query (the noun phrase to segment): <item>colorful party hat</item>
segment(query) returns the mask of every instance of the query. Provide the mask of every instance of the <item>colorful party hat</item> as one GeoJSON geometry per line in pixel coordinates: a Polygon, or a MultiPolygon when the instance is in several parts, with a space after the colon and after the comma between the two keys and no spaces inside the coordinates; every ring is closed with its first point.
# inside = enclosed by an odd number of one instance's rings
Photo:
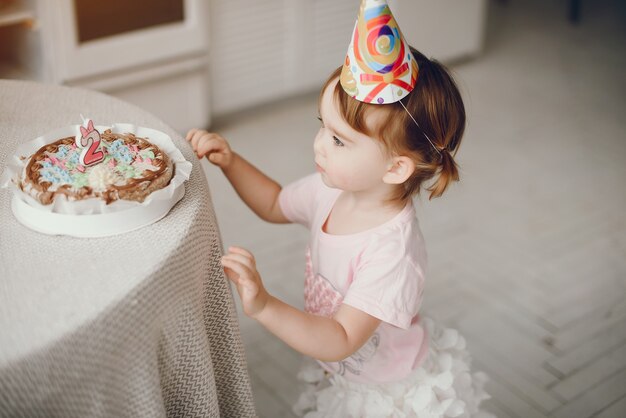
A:
{"type": "Polygon", "coordinates": [[[359,13],[341,75],[340,82],[343,88],[349,95],[362,102],[380,104],[385,104],[397,102],[412,91],[416,83],[418,72],[418,65],[409,48],[388,5],[386,0],[362,0],[359,13]]]}

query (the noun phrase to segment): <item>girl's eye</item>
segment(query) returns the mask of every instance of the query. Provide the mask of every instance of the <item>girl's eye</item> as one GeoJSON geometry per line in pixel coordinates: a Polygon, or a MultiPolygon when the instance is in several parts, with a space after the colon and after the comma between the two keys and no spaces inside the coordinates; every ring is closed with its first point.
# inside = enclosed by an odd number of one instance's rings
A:
{"type": "MultiPolygon", "coordinates": [[[[344,144],[340,139],[335,136],[332,137],[335,145],[338,146],[343,147],[344,145],[344,144]]],[[[317,118],[320,122],[322,126],[322,128],[325,128],[322,118],[319,115],[317,118]]]]}
{"type": "Polygon", "coordinates": [[[335,136],[333,136],[333,139],[336,146],[344,147],[344,143],[339,139],[335,136]]]}

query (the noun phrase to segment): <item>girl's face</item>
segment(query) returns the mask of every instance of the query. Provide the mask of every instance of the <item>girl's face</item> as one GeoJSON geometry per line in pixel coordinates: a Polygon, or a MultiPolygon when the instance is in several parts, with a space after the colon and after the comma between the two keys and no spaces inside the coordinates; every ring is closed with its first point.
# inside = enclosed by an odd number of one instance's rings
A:
{"type": "MultiPolygon", "coordinates": [[[[324,183],[329,187],[354,192],[368,191],[384,186],[383,178],[391,164],[391,160],[384,151],[384,145],[379,141],[355,130],[344,120],[338,110],[333,94],[337,79],[324,90],[320,104],[320,116],[321,126],[314,143],[314,149],[316,168],[321,173],[324,183]]],[[[382,112],[372,111],[368,123],[383,123],[382,112]]]]}

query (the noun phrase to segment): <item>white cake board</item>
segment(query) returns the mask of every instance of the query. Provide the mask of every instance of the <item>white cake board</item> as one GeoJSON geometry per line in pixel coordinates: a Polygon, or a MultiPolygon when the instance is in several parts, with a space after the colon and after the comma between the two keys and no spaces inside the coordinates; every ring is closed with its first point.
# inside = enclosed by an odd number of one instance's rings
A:
{"type": "Polygon", "coordinates": [[[38,210],[14,195],[11,204],[12,211],[17,220],[25,226],[38,232],[50,235],[65,235],[82,238],[111,236],[128,232],[138,229],[156,222],[165,216],[174,205],[183,197],[185,192],[184,186],[182,183],[171,199],[152,202],[149,206],[140,206],[122,211],[109,213],[88,215],[72,215],[49,212],[38,210]]]}

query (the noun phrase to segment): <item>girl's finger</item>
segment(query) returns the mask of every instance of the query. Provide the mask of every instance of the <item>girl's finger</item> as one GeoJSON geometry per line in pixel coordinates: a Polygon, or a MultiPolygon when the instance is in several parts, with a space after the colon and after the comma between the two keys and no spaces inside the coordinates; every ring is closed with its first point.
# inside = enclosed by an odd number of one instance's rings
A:
{"type": "Polygon", "coordinates": [[[224,258],[230,260],[235,261],[247,267],[248,269],[253,270],[255,269],[254,262],[251,258],[246,256],[242,254],[234,253],[229,253],[224,256],[224,258]]]}
{"type": "Polygon", "coordinates": [[[197,147],[196,152],[199,157],[202,157],[207,154],[214,151],[223,151],[220,141],[216,138],[207,138],[209,139],[202,138],[202,140],[198,143],[197,147]]]}
{"type": "Polygon", "coordinates": [[[208,133],[207,131],[200,129],[196,129],[189,138],[189,142],[195,147],[200,138],[204,135],[207,135],[208,133]]]}
{"type": "Polygon", "coordinates": [[[249,268],[245,265],[237,260],[234,260],[225,256],[223,256],[221,262],[222,265],[232,270],[240,276],[241,279],[250,280],[251,273],[249,268]]]}
{"type": "Polygon", "coordinates": [[[223,259],[222,264],[225,268],[225,270],[229,279],[238,286],[253,292],[258,288],[257,284],[251,278],[250,272],[245,266],[241,264],[236,261],[231,260],[223,259]],[[230,270],[231,273],[226,272],[226,270],[230,270]]]}
{"type": "Polygon", "coordinates": [[[194,150],[197,150],[198,146],[198,145],[201,141],[202,138],[209,135],[206,131],[200,130],[199,130],[192,136],[190,142],[194,150]]]}
{"type": "Polygon", "coordinates": [[[227,249],[231,252],[237,254],[239,254],[251,259],[254,263],[254,255],[249,251],[241,247],[235,246],[231,246],[227,249]]]}
{"type": "Polygon", "coordinates": [[[236,282],[237,282],[240,276],[235,271],[228,267],[224,267],[224,271],[226,275],[231,281],[236,282]]]}
{"type": "Polygon", "coordinates": [[[216,152],[214,152],[209,154],[208,153],[207,158],[213,163],[219,165],[223,162],[224,157],[223,154],[216,152]]]}
{"type": "Polygon", "coordinates": [[[191,141],[190,140],[193,136],[198,130],[197,128],[193,128],[188,131],[185,138],[187,141],[191,141]]]}

